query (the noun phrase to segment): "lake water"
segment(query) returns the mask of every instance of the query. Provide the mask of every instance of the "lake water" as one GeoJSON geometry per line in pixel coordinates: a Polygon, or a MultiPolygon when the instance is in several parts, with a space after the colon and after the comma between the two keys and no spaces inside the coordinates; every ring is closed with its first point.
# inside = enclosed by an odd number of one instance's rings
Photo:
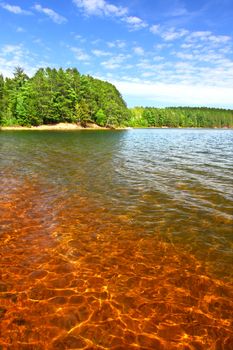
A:
{"type": "Polygon", "coordinates": [[[233,349],[233,269],[232,196],[233,130],[158,129],[102,131],[0,131],[1,180],[0,283],[0,349],[137,349],[180,350],[209,349],[214,350],[233,349]]]}

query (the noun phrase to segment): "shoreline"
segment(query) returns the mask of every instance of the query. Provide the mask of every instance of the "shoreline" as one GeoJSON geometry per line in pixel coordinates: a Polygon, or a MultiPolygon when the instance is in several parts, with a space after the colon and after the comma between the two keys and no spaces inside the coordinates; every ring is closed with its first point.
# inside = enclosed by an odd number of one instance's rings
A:
{"type": "Polygon", "coordinates": [[[86,127],[82,127],[80,124],[68,123],[59,123],[57,124],[51,124],[26,127],[28,126],[2,126],[0,129],[1,131],[14,130],[62,130],[60,131],[67,130],[123,130],[128,128],[116,128],[102,127],[96,124],[88,123],[86,127]]]}
{"type": "Polygon", "coordinates": [[[19,131],[23,130],[27,131],[28,130],[32,131],[36,130],[43,131],[57,130],[64,131],[69,130],[67,131],[74,130],[120,130],[141,129],[211,129],[232,130],[233,128],[229,127],[223,127],[219,128],[215,127],[211,128],[201,127],[170,127],[166,126],[156,127],[103,127],[93,123],[88,123],[86,127],[81,126],[78,122],[78,124],[72,123],[59,123],[57,124],[45,124],[37,126],[0,126],[0,131],[15,131],[15,130],[19,131]]]}

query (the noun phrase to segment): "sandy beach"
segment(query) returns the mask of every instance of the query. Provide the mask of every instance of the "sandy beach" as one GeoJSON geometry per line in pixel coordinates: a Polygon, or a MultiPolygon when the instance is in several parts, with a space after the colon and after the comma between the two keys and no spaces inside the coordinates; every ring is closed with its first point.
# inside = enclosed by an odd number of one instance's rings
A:
{"type": "Polygon", "coordinates": [[[7,130],[91,130],[95,129],[104,130],[110,129],[108,128],[99,126],[96,124],[92,123],[88,123],[86,127],[82,127],[79,123],[60,123],[56,124],[52,124],[35,126],[28,127],[24,126],[13,126],[1,127],[1,129],[2,131],[7,130]]]}

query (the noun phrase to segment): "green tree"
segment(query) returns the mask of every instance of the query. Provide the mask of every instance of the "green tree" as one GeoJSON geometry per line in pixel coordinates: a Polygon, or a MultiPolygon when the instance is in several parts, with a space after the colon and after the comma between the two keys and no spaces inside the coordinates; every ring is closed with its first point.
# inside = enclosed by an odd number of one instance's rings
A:
{"type": "Polygon", "coordinates": [[[88,122],[90,121],[90,111],[88,103],[83,99],[82,99],[79,104],[79,113],[81,126],[86,127],[88,122]]]}
{"type": "Polygon", "coordinates": [[[102,126],[106,126],[107,120],[107,118],[103,110],[101,109],[99,109],[96,114],[96,121],[98,125],[102,126]]]}
{"type": "Polygon", "coordinates": [[[5,112],[4,99],[5,82],[2,74],[0,74],[0,124],[1,126],[3,122],[4,112],[5,112]]]}

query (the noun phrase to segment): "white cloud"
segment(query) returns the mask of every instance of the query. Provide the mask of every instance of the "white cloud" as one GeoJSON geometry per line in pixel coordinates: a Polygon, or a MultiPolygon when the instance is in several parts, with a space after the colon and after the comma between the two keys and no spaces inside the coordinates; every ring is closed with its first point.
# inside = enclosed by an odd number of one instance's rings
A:
{"type": "Polygon", "coordinates": [[[189,43],[187,43],[189,44],[185,43],[181,45],[181,48],[184,49],[189,49],[193,47],[193,44],[189,43]]]}
{"type": "Polygon", "coordinates": [[[125,41],[119,40],[115,40],[117,41],[109,42],[107,43],[108,47],[113,48],[117,48],[122,49],[126,47],[126,45],[125,41]]]}
{"type": "Polygon", "coordinates": [[[100,57],[104,57],[113,55],[109,52],[108,52],[101,50],[95,49],[97,50],[92,50],[92,52],[95,56],[100,57]]]}
{"type": "Polygon", "coordinates": [[[168,42],[154,45],[154,49],[159,50],[167,49],[171,47],[172,47],[173,44],[171,43],[166,43],[168,42]]]}
{"type": "Polygon", "coordinates": [[[186,30],[185,29],[175,30],[175,28],[170,28],[170,29],[161,33],[161,37],[166,41],[171,41],[182,38],[182,37],[186,36],[189,32],[186,30]]]}
{"type": "Polygon", "coordinates": [[[117,17],[127,24],[130,30],[138,30],[144,28],[148,26],[146,22],[144,22],[141,18],[134,16],[128,16],[128,8],[120,6],[117,6],[108,2],[105,0],[73,0],[74,3],[77,7],[83,11],[84,15],[90,16],[91,15],[102,16],[113,17],[117,17]]]}
{"type": "Polygon", "coordinates": [[[140,62],[136,64],[137,67],[143,70],[152,70],[154,69],[154,65],[151,63],[149,59],[142,59],[139,61],[140,62]]]}
{"type": "Polygon", "coordinates": [[[196,38],[200,40],[206,40],[211,34],[211,32],[209,31],[194,31],[196,32],[192,32],[187,39],[189,40],[196,39],[196,38]]]}
{"type": "Polygon", "coordinates": [[[172,41],[187,36],[189,33],[189,31],[185,29],[177,29],[173,27],[170,28],[162,27],[159,25],[154,25],[149,28],[151,33],[161,36],[162,39],[166,41],[172,41]]]}
{"type": "Polygon", "coordinates": [[[138,76],[142,75],[143,76],[148,75],[146,74],[150,73],[154,75],[156,74],[158,78],[159,76],[159,74],[166,72],[166,71],[169,67],[170,63],[166,62],[167,63],[151,62],[150,60],[146,59],[141,59],[136,65],[137,68],[139,68],[139,72],[138,76]]]}
{"type": "Polygon", "coordinates": [[[89,64],[89,61],[91,57],[82,49],[81,48],[71,47],[71,51],[75,54],[75,58],[79,61],[81,61],[87,64],[89,64]]]}
{"type": "Polygon", "coordinates": [[[144,22],[141,18],[134,16],[128,16],[122,19],[126,24],[127,22],[127,24],[131,30],[137,30],[142,29],[148,26],[146,22],[144,22]]]}
{"type": "Polygon", "coordinates": [[[64,17],[60,15],[53,10],[49,8],[45,8],[40,5],[41,4],[36,4],[33,8],[38,12],[42,13],[49,17],[54,23],[61,24],[67,21],[68,20],[64,17]]]}
{"type": "Polygon", "coordinates": [[[160,29],[160,25],[158,24],[156,25],[152,25],[150,28],[150,32],[154,34],[158,34],[160,29]]]}
{"type": "Polygon", "coordinates": [[[151,84],[146,82],[142,83],[138,83],[125,81],[117,81],[112,81],[123,95],[126,98],[131,98],[133,97],[139,99],[144,100],[145,105],[151,104],[153,102],[156,106],[156,103],[160,102],[165,105],[192,105],[227,106],[233,106],[232,95],[233,97],[233,88],[228,88],[208,86],[198,85],[171,84],[155,83],[151,84]]]}
{"type": "MultiPolygon", "coordinates": [[[[171,40],[164,40],[161,44],[154,46],[154,51],[145,52],[144,46],[140,46],[135,43],[132,49],[134,53],[134,62],[128,61],[126,62],[118,59],[112,58],[101,63],[104,68],[109,70],[117,69],[119,79],[123,79],[126,68],[133,64],[134,69],[130,78],[131,83],[134,79],[136,77],[144,81],[146,77],[151,77],[150,81],[165,84],[191,85],[196,86],[201,82],[203,85],[210,86],[217,88],[223,88],[230,89],[233,85],[233,66],[231,46],[231,42],[227,39],[221,44],[216,40],[209,41],[197,40],[201,36],[213,36],[212,32],[204,33],[199,33],[194,35],[196,41],[188,41],[187,38],[193,34],[184,29],[177,30],[173,28],[167,31],[177,38],[178,37],[181,42],[178,49],[171,40]],[[162,51],[157,51],[166,48],[165,56],[162,51]]],[[[111,43],[109,46],[114,47],[111,43]]],[[[161,35],[166,31],[162,31],[161,35]]]]}
{"type": "Polygon", "coordinates": [[[143,56],[145,53],[143,48],[138,46],[139,47],[134,47],[133,50],[136,55],[143,56]]]}
{"type": "Polygon", "coordinates": [[[113,57],[108,60],[102,62],[101,64],[105,69],[109,69],[112,70],[121,67],[123,62],[125,62],[128,58],[132,57],[129,55],[120,54],[118,55],[113,57]]]}
{"type": "Polygon", "coordinates": [[[30,15],[32,13],[29,11],[23,10],[20,6],[12,5],[5,3],[0,3],[0,7],[1,7],[6,10],[14,14],[30,15]]]}
{"type": "Polygon", "coordinates": [[[214,45],[221,45],[229,43],[233,39],[229,36],[225,35],[215,35],[210,31],[197,31],[191,32],[186,29],[182,28],[181,29],[177,29],[173,27],[170,28],[162,27],[158,24],[156,25],[152,25],[149,29],[151,33],[161,36],[161,38],[165,41],[171,41],[183,38],[185,41],[182,46],[182,48],[191,48],[193,43],[202,43],[206,42],[210,43],[214,45]]]}
{"type": "Polygon", "coordinates": [[[213,42],[214,43],[220,43],[222,44],[230,41],[231,39],[231,37],[230,36],[218,35],[219,36],[214,35],[210,35],[208,39],[209,40],[213,42]]]}
{"type": "Polygon", "coordinates": [[[163,61],[164,59],[164,57],[162,56],[157,55],[153,57],[153,60],[156,61],[163,61]]]}
{"type": "Polygon", "coordinates": [[[177,56],[176,57],[180,58],[184,60],[190,60],[194,59],[194,58],[193,54],[189,53],[177,52],[173,53],[177,56]]]}
{"type": "MultiPolygon", "coordinates": [[[[175,56],[185,61],[191,61],[193,67],[195,67],[196,72],[196,76],[200,73],[201,69],[205,70],[206,74],[206,79],[210,77],[210,71],[212,71],[211,75],[220,68],[226,71],[222,76],[222,80],[218,78],[217,83],[222,85],[224,83],[229,80],[230,75],[228,70],[229,66],[229,61],[232,65],[232,56],[230,56],[232,52],[232,40],[230,36],[215,35],[209,31],[199,31],[190,33],[185,37],[183,42],[180,46],[180,50],[172,53],[175,56]],[[207,69],[208,66],[210,70],[207,69]]],[[[203,79],[204,75],[199,78],[203,79]]],[[[233,81],[231,84],[233,85],[233,81]]]]}
{"type": "Polygon", "coordinates": [[[186,41],[190,43],[195,42],[207,42],[218,45],[221,44],[221,45],[227,43],[231,41],[233,39],[229,36],[223,35],[215,35],[210,31],[196,31],[191,33],[186,37],[186,41]]]}
{"type": "Polygon", "coordinates": [[[15,54],[13,55],[19,57],[23,56],[23,48],[21,44],[15,45],[8,44],[3,46],[1,51],[1,55],[4,56],[4,57],[9,55],[10,54],[15,54]]]}
{"type": "Polygon", "coordinates": [[[77,7],[81,9],[86,15],[100,15],[121,17],[125,15],[128,11],[128,9],[123,7],[114,5],[104,0],[73,0],[77,7]]]}
{"type": "Polygon", "coordinates": [[[6,77],[12,77],[13,75],[14,67],[20,66],[24,68],[26,73],[30,76],[34,74],[37,69],[41,66],[46,66],[50,65],[46,62],[40,62],[36,56],[32,54],[32,52],[28,50],[21,44],[14,45],[8,44],[0,47],[0,72],[6,77]]]}

